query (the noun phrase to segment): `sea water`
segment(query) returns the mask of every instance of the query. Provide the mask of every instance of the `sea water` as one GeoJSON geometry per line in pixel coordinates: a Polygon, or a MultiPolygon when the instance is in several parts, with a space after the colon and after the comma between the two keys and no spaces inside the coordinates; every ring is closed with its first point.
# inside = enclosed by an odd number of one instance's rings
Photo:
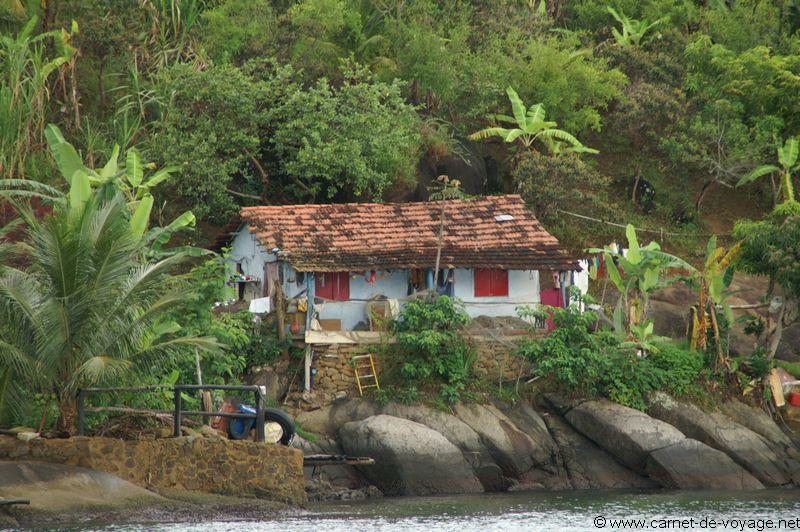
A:
{"type": "Polygon", "coordinates": [[[287,515],[266,516],[262,519],[245,521],[224,521],[112,527],[116,530],[211,531],[359,531],[363,530],[412,531],[487,531],[535,530],[564,531],[633,530],[800,530],[800,490],[759,490],[750,493],[674,491],[638,492],[611,491],[527,492],[455,496],[386,498],[367,501],[311,504],[306,510],[287,515]]]}

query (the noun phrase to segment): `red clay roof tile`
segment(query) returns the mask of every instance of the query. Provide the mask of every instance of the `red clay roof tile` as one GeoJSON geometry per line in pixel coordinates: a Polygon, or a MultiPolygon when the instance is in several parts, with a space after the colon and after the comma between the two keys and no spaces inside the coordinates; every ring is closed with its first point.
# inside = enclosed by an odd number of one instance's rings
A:
{"type": "MultiPolygon", "coordinates": [[[[358,271],[374,269],[427,268],[435,265],[442,202],[317,204],[247,207],[242,209],[239,218],[226,227],[228,234],[245,223],[265,249],[280,248],[282,256],[298,271],[358,271]]],[[[510,269],[538,269],[559,270],[578,269],[577,264],[527,208],[519,195],[503,195],[464,200],[445,200],[445,228],[440,263],[442,267],[488,267],[510,269]],[[499,221],[494,218],[499,215],[509,215],[514,219],[499,221]]],[[[225,242],[226,234],[216,240],[219,247],[225,242]]]]}

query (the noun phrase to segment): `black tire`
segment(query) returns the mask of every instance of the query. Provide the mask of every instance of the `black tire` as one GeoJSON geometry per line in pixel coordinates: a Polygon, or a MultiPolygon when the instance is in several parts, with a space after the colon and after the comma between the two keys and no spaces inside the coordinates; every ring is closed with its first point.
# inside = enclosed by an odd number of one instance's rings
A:
{"type": "Polygon", "coordinates": [[[265,408],[265,421],[278,423],[281,426],[283,433],[279,443],[283,445],[289,445],[291,442],[296,432],[295,422],[291,416],[282,410],[275,408],[265,408]]]}

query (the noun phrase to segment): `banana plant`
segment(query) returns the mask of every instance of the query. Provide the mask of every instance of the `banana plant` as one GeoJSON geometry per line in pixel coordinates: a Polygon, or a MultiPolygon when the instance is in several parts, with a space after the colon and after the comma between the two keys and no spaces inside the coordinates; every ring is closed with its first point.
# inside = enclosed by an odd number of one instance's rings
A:
{"type": "Polygon", "coordinates": [[[622,32],[613,27],[611,29],[612,34],[617,44],[622,46],[639,45],[642,39],[647,32],[664,21],[664,17],[651,22],[646,19],[639,20],[633,19],[625,15],[622,11],[618,11],[609,5],[606,10],[613,16],[615,20],[621,24],[622,32]]]}
{"type": "Polygon", "coordinates": [[[658,349],[653,341],[664,338],[654,334],[654,323],[651,318],[640,324],[635,324],[630,326],[630,338],[619,344],[623,347],[632,348],[636,349],[638,355],[643,355],[647,353],[657,353],[658,349]]]}
{"type": "MultiPolygon", "coordinates": [[[[51,123],[45,130],[45,136],[60,173],[69,186],[69,204],[79,210],[91,192],[92,187],[110,198],[119,190],[126,196],[131,213],[130,220],[131,229],[138,238],[144,238],[152,253],[159,255],[165,254],[164,246],[169,242],[173,235],[180,231],[194,226],[196,222],[195,216],[189,211],[183,213],[166,226],[153,228],[148,231],[149,221],[154,202],[151,190],[171,177],[178,167],[169,166],[156,170],[153,163],[144,163],[138,151],[134,148],[129,148],[125,154],[125,164],[120,164],[120,147],[115,145],[105,165],[98,170],[85,166],[82,159],[75,148],[66,140],[58,127],[51,123]],[[145,171],[155,170],[147,176],[145,171]]],[[[182,247],[179,251],[200,254],[202,250],[190,247],[182,247]]]]}
{"type": "Polygon", "coordinates": [[[557,128],[557,122],[545,120],[546,112],[542,104],[537,104],[528,109],[514,89],[509,86],[506,91],[511,103],[513,116],[501,115],[493,116],[497,121],[514,126],[510,128],[495,126],[475,132],[469,138],[473,140],[479,140],[494,137],[501,137],[506,143],[513,143],[519,141],[525,149],[532,149],[536,142],[542,142],[548,150],[555,154],[566,151],[567,145],[574,151],[584,153],[598,153],[598,151],[585,146],[572,134],[557,128]]]}
{"type": "Polygon", "coordinates": [[[781,179],[779,190],[782,190],[783,198],[782,209],[800,211],[800,205],[797,201],[794,194],[793,173],[798,170],[798,154],[800,150],[800,140],[796,137],[790,137],[785,141],[783,145],[777,148],[778,162],[779,165],[767,164],[759,166],[741,178],[736,186],[741,186],[749,183],[765,175],[772,174],[779,174],[781,179]]]}
{"type": "Polygon", "coordinates": [[[692,282],[698,290],[698,304],[691,318],[691,332],[689,340],[691,349],[702,350],[707,348],[708,331],[712,331],[716,346],[718,362],[725,363],[722,346],[718,315],[718,309],[721,309],[728,323],[732,323],[734,319],[733,312],[726,300],[731,296],[729,288],[733,275],[733,264],[741,251],[741,242],[728,249],[717,245],[717,237],[712,235],[707,244],[703,269],[695,272],[692,282]]]}
{"type": "MultiPolygon", "coordinates": [[[[637,334],[644,341],[652,334],[652,327],[648,328],[645,318],[648,310],[650,296],[653,292],[678,280],[678,276],[666,277],[669,272],[687,271],[692,273],[696,271],[694,267],[682,259],[662,251],[657,242],[651,242],[642,248],[639,244],[634,225],[628,224],[626,228],[626,237],[629,244],[626,255],[619,254],[609,246],[602,248],[590,248],[586,252],[603,256],[608,277],[617,289],[620,295],[613,313],[612,321],[616,333],[627,341],[637,342],[637,334]]],[[[592,266],[589,273],[591,278],[596,279],[598,274],[597,268],[592,266]]]]}

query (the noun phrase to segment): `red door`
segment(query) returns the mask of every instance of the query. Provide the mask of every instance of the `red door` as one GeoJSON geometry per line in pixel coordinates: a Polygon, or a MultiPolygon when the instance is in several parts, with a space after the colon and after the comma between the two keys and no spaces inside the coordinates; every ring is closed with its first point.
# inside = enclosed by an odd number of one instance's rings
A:
{"type": "MultiPolygon", "coordinates": [[[[543,290],[540,293],[541,304],[543,305],[560,308],[564,308],[564,303],[561,290],[558,288],[553,288],[549,289],[543,290]]],[[[547,318],[547,329],[552,331],[555,327],[551,314],[551,316],[547,318]]]]}

